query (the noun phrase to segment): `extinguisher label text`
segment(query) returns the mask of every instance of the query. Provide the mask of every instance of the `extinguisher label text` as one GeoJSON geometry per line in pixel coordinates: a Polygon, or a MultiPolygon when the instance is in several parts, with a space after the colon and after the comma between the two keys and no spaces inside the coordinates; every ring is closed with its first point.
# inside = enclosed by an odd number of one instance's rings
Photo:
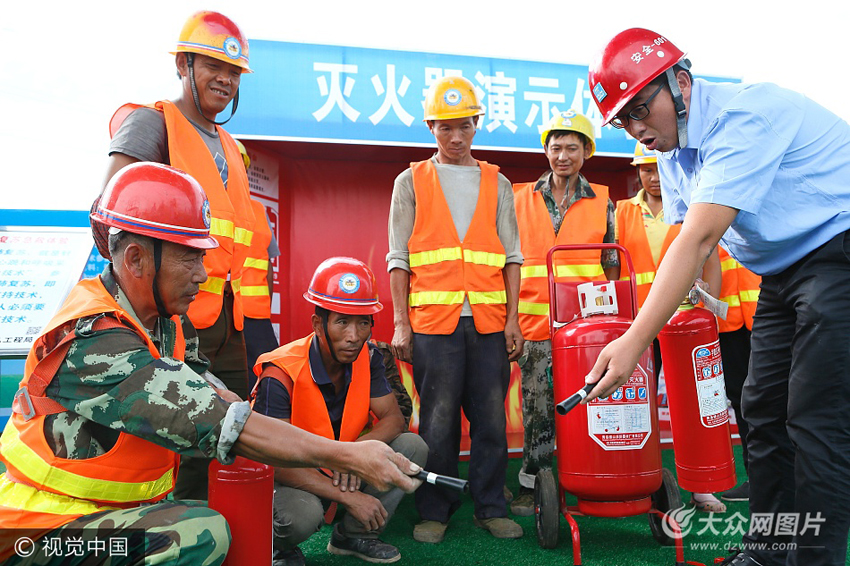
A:
{"type": "Polygon", "coordinates": [[[648,397],[648,374],[639,363],[627,382],[608,397],[595,399],[588,404],[588,432],[591,438],[605,450],[634,450],[642,448],[651,433],[651,409],[648,397]]]}
{"type": "Polygon", "coordinates": [[[693,349],[692,358],[700,411],[701,422],[707,429],[720,426],[728,422],[727,400],[719,340],[711,343],[699,346],[693,349]]]}

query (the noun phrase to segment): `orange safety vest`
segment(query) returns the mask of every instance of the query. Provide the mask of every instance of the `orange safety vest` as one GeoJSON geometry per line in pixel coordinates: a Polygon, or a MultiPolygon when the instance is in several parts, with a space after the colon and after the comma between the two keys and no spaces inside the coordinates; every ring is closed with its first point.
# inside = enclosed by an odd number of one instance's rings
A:
{"type": "Polygon", "coordinates": [[[752,331],[753,322],[753,318],[756,308],[760,291],[761,277],[739,264],[738,270],[738,290],[744,322],[748,329],[752,331]]]}
{"type": "MultiPolygon", "coordinates": [[[[178,454],[146,440],[122,432],[113,448],[103,455],[88,459],[66,459],[54,455],[44,435],[45,416],[68,410],[43,394],[55,375],[76,335],[73,329],[56,345],[50,334],[74,320],[106,312],[118,318],[104,317],[95,323],[95,329],[114,327],[133,330],[145,343],[155,359],[162,357],[145,329],[111,297],[98,277],[80,281],[32,347],[26,361],[24,376],[13,406],[13,412],[0,439],[0,457],[7,468],[5,476],[0,476],[0,529],[31,528],[45,533],[81,516],[105,510],[134,507],[141,503],[161,500],[174,488],[178,459],[178,454]],[[36,351],[52,348],[39,360],[36,351]]],[[[185,340],[179,318],[173,317],[178,329],[174,357],[182,361],[185,353],[185,340]]]]}
{"type": "Polygon", "coordinates": [[[411,164],[416,205],[415,223],[408,244],[411,271],[409,301],[411,326],[416,333],[450,335],[457,327],[465,297],[470,303],[477,332],[486,334],[504,331],[506,319],[506,292],[502,273],[506,258],[505,251],[496,231],[496,217],[498,201],[498,167],[482,161],[476,161],[481,170],[481,180],[476,208],[464,239],[460,241],[434,165],[431,160],[411,164]]]}
{"type": "MultiPolygon", "coordinates": [[[[291,424],[309,432],[334,440],[335,436],[324,398],[312,375],[309,360],[310,347],[315,335],[311,334],[306,337],[280,347],[259,357],[254,367],[255,374],[260,375],[264,364],[271,363],[283,370],[293,382],[291,397],[291,424]]],[[[344,406],[339,440],[347,442],[355,441],[368,423],[370,406],[371,376],[368,342],[366,343],[352,366],[352,378],[344,406]]],[[[272,376],[283,384],[279,376],[272,376]]],[[[256,385],[252,397],[256,394],[256,385]]]]}
{"type": "MultiPolygon", "coordinates": [[[[524,262],[521,268],[521,283],[518,309],[520,326],[525,339],[539,341],[549,339],[549,295],[546,257],[552,246],[564,244],[602,243],[607,229],[608,186],[590,184],[597,197],[580,199],[569,207],[559,233],[555,234],[551,218],[542,195],[534,190],[536,183],[517,183],[513,188],[522,251],[524,262]]],[[[604,278],[600,249],[558,253],[553,259],[556,282],[600,280],[604,278]]]]}
{"type": "Polygon", "coordinates": [[[722,273],[722,282],[720,299],[726,302],[729,306],[726,320],[718,319],[719,332],[729,332],[737,330],[743,326],[752,331],[753,316],[758,298],[761,278],[744,267],[727,253],[723,248],[718,246],[722,273]]]}
{"type": "MultiPolygon", "coordinates": [[[[228,166],[228,188],[224,186],[216,164],[200,134],[172,102],[161,101],[149,106],[164,113],[168,144],[170,164],[194,177],[204,189],[210,204],[211,219],[210,234],[220,243],[218,248],[207,251],[204,262],[208,278],[189,308],[188,315],[195,328],[208,328],[214,324],[222,310],[224,287],[229,273],[232,289],[234,293],[233,322],[237,330],[243,329],[243,315],[241,281],[243,267],[252,239],[255,219],[250,202],[247,176],[241,154],[233,138],[221,126],[216,126],[228,166]]],[[[110,122],[110,135],[114,136],[127,116],[142,105],[126,104],[116,111],[110,122]]]]}
{"type": "Polygon", "coordinates": [[[252,198],[251,202],[256,220],[251,245],[244,263],[241,284],[242,303],[245,316],[254,319],[269,319],[271,315],[271,301],[267,277],[270,266],[270,261],[268,255],[268,247],[272,239],[272,234],[266,219],[265,205],[252,198]]]}
{"type": "MultiPolygon", "coordinates": [[[[672,241],[677,237],[681,230],[681,225],[670,225],[663,242],[658,265],[654,262],[643,219],[643,211],[639,203],[632,198],[618,201],[615,213],[618,231],[619,243],[628,250],[634,265],[638,303],[639,309],[644,304],[656,275],[657,269],[664,257],[672,241]]],[[[630,280],[629,273],[623,274],[621,269],[621,280],[630,280]]]]}

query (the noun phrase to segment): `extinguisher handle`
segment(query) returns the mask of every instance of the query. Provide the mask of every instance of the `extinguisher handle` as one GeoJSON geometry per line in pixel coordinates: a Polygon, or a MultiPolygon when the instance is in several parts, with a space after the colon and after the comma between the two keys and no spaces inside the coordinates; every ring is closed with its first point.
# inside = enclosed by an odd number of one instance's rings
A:
{"type": "Polygon", "coordinates": [[[469,492],[469,482],[466,480],[438,474],[421,469],[414,477],[423,481],[431,484],[463,493],[469,492]]]}
{"type": "Polygon", "coordinates": [[[555,406],[555,409],[558,414],[562,416],[567,414],[571,410],[577,406],[592,390],[595,387],[596,383],[592,383],[586,385],[575,393],[555,406]]]}

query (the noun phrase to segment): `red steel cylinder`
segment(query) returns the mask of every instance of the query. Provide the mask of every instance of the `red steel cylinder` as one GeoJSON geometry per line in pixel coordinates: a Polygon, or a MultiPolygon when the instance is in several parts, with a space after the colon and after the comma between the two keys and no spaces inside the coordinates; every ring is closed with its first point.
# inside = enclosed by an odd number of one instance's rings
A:
{"type": "Polygon", "coordinates": [[[229,525],[232,540],[229,551],[222,566],[243,566],[249,564],[270,564],[272,560],[272,511],[274,487],[272,467],[238,456],[232,465],[223,465],[214,460],[209,467],[209,507],[222,514],[229,525]]]}
{"type": "MultiPolygon", "coordinates": [[[[586,515],[618,517],[647,513],[651,507],[651,496],[662,484],[660,443],[658,429],[654,372],[650,349],[641,356],[638,367],[628,381],[609,397],[596,399],[585,405],[580,405],[565,415],[556,415],[557,460],[559,480],[564,489],[577,497],[579,510],[586,515]]],[[[557,330],[553,337],[553,382],[556,401],[563,400],[585,385],[584,381],[604,346],[625,333],[632,321],[622,316],[600,315],[577,320],[557,330]]]]}
{"type": "MultiPolygon", "coordinates": [[[[559,482],[563,489],[578,497],[578,510],[586,515],[618,517],[648,513],[652,506],[651,497],[662,485],[660,440],[658,428],[654,371],[651,350],[646,350],[629,380],[608,397],[595,399],[585,405],[579,405],[565,415],[556,415],[557,458],[559,482]]],[[[556,404],[585,386],[585,379],[605,346],[625,333],[636,315],[637,303],[634,268],[627,250],[616,244],[573,244],[552,247],[547,255],[550,303],[550,324],[552,332],[553,384],[556,404]],[[597,282],[592,292],[578,293],[578,282],[557,281],[553,269],[553,254],[583,249],[618,249],[631,277],[631,281],[597,282]]]]}
{"type": "Polygon", "coordinates": [[[716,319],[708,310],[687,304],[681,307],[658,335],[666,384],[678,482],[683,489],[699,493],[719,492],[733,487],[737,484],[731,438],[724,378],[716,319]]]}

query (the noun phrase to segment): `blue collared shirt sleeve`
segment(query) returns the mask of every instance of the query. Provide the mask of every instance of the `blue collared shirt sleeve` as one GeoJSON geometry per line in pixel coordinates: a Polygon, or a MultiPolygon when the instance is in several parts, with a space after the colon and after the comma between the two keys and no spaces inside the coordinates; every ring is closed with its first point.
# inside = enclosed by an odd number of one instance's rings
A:
{"type": "Polygon", "coordinates": [[[769,196],[777,172],[788,149],[800,128],[805,115],[802,95],[767,84],[760,84],[743,90],[726,104],[724,109],[706,126],[699,148],[700,173],[698,183],[691,196],[690,203],[714,203],[756,214],[769,196]]]}

